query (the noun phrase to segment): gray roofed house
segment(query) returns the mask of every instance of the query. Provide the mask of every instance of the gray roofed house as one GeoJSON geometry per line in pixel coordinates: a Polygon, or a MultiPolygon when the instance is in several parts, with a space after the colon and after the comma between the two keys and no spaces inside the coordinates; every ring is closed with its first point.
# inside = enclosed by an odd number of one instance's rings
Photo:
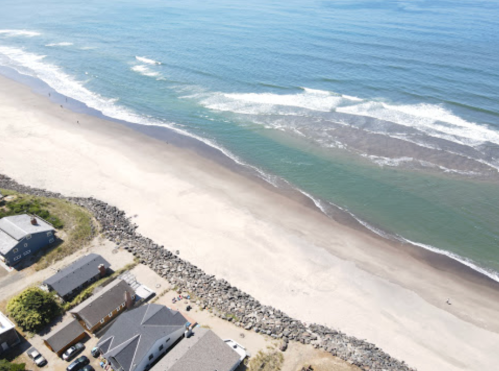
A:
{"type": "Polygon", "coordinates": [[[55,241],[54,235],[55,229],[50,223],[36,216],[27,214],[8,216],[0,219],[0,258],[5,261],[7,265],[13,265],[19,263],[24,258],[55,241]]]}
{"type": "Polygon", "coordinates": [[[112,282],[98,291],[95,290],[92,296],[74,308],[69,311],[74,317],[80,321],[82,325],[92,332],[94,332],[110,320],[125,311],[126,301],[126,291],[130,295],[130,299],[133,299],[135,295],[134,291],[128,283],[121,279],[117,279],[112,282]]]}
{"type": "Polygon", "coordinates": [[[60,325],[54,330],[43,338],[45,345],[54,352],[60,355],[69,347],[74,344],[83,339],[87,335],[83,328],[77,320],[72,319],[65,322],[60,325]]]}
{"type": "Polygon", "coordinates": [[[104,357],[116,370],[129,371],[142,371],[147,369],[179,339],[183,336],[185,330],[189,323],[185,317],[179,312],[157,304],[148,304],[122,314],[102,337],[97,345],[104,357]]]}
{"type": "Polygon", "coordinates": [[[150,371],[232,371],[236,369],[241,362],[240,355],[212,331],[204,328],[197,327],[192,331],[192,335],[183,339],[162,358],[150,371]]]}
{"type": "Polygon", "coordinates": [[[81,258],[59,271],[54,275],[43,282],[44,285],[50,290],[56,291],[59,296],[65,300],[77,294],[82,289],[99,278],[105,276],[106,272],[110,265],[103,257],[94,253],[92,253],[81,258]]]}

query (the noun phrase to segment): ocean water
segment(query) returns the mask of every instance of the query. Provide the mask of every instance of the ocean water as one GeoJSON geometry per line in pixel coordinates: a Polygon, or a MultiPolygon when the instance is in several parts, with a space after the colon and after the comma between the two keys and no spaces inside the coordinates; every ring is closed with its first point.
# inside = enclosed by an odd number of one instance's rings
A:
{"type": "Polygon", "coordinates": [[[0,2],[0,65],[44,81],[61,94],[76,99],[110,117],[144,125],[164,126],[206,142],[276,186],[288,184],[309,196],[322,211],[328,214],[337,207],[353,215],[360,223],[379,234],[451,256],[499,281],[499,36],[499,1],[445,1],[437,0],[373,1],[254,0],[250,2],[222,0],[144,1],[4,0],[0,2]]]}

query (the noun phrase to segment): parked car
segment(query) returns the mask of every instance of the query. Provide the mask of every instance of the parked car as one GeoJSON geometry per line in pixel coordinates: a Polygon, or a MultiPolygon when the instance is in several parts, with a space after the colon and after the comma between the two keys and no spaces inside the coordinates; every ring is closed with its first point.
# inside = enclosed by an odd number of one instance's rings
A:
{"type": "Polygon", "coordinates": [[[93,349],[92,347],[91,353],[94,358],[95,358],[99,357],[100,353],[100,349],[98,347],[94,347],[93,349]]]}
{"type": "Polygon", "coordinates": [[[78,343],[70,347],[66,350],[62,356],[63,359],[67,361],[68,361],[73,358],[80,352],[85,348],[83,344],[82,343],[78,343]]]}
{"type": "Polygon", "coordinates": [[[89,360],[86,356],[81,356],[75,360],[68,366],[66,370],[69,371],[77,371],[81,370],[84,366],[88,365],[90,361],[89,360]]]}
{"type": "Polygon", "coordinates": [[[33,347],[29,349],[28,349],[27,353],[29,357],[33,360],[38,367],[42,367],[46,365],[47,364],[47,360],[34,348],[33,347]]]}
{"type": "Polygon", "coordinates": [[[84,367],[79,371],[95,371],[95,369],[90,365],[88,365],[84,367]]]}

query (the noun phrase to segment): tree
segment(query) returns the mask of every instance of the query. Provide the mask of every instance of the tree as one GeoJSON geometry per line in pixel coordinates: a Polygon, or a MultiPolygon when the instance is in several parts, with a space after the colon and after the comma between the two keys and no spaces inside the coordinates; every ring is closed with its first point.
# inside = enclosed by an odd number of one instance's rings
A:
{"type": "Polygon", "coordinates": [[[23,363],[19,364],[11,363],[6,360],[0,360],[0,371],[25,371],[25,364],[23,363]]]}
{"type": "Polygon", "coordinates": [[[49,323],[55,317],[61,312],[61,308],[52,293],[48,293],[35,286],[34,288],[29,288],[13,298],[8,302],[7,307],[9,314],[23,330],[28,331],[35,332],[39,330],[49,323]]]}

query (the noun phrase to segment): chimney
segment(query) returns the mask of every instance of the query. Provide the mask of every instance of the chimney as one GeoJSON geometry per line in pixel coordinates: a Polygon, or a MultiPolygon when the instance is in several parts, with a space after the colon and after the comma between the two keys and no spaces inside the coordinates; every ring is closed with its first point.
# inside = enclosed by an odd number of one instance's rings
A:
{"type": "Polygon", "coordinates": [[[100,264],[98,267],[99,273],[100,271],[100,276],[103,277],[106,275],[106,266],[105,268],[104,264],[100,264]]]}
{"type": "Polygon", "coordinates": [[[125,291],[125,302],[127,309],[131,309],[133,305],[133,301],[131,296],[129,292],[130,291],[125,291]]]}
{"type": "Polygon", "coordinates": [[[33,217],[31,219],[31,224],[33,225],[37,225],[38,223],[37,224],[37,219],[33,217]]]}

